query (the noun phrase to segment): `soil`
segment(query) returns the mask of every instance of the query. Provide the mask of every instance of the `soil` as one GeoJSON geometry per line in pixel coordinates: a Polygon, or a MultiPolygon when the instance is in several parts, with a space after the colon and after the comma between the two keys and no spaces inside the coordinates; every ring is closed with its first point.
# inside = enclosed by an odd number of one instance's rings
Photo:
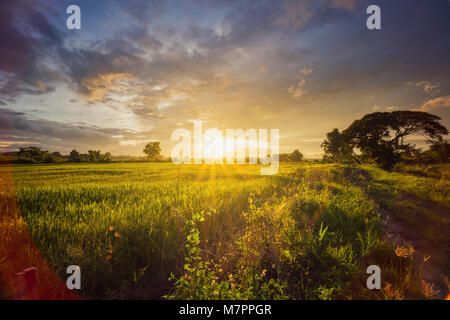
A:
{"type": "Polygon", "coordinates": [[[428,224],[430,214],[446,220],[450,219],[450,210],[431,201],[422,199],[414,195],[403,193],[395,203],[393,212],[389,212],[383,210],[384,220],[386,228],[386,238],[396,245],[410,245],[415,249],[413,262],[416,269],[423,265],[423,280],[434,285],[435,289],[440,290],[436,297],[444,299],[449,296],[448,280],[449,276],[449,236],[450,230],[446,230],[445,225],[433,225],[432,228],[436,230],[436,234],[443,232],[447,234],[446,241],[439,246],[420,232],[422,229],[420,225],[415,229],[397,217],[405,208],[406,203],[409,206],[414,205],[415,221],[422,221],[428,224]],[[425,263],[423,262],[426,257],[430,257],[425,263]]]}

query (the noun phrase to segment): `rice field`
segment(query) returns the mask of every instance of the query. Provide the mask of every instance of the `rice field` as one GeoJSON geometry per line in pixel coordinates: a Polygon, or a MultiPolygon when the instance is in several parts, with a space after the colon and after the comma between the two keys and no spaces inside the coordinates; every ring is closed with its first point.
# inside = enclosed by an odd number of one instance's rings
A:
{"type": "Polygon", "coordinates": [[[63,298],[65,290],[52,287],[52,273],[63,282],[67,279],[66,269],[70,264],[81,267],[82,287],[77,292],[81,297],[103,299],[347,299],[353,298],[374,299],[423,298],[418,274],[416,278],[411,266],[411,256],[399,256],[394,245],[385,240],[379,198],[387,199],[380,190],[387,192],[393,200],[402,189],[411,190],[448,208],[449,181],[445,178],[417,177],[405,172],[387,173],[375,167],[352,167],[330,164],[301,163],[282,164],[276,176],[261,176],[258,165],[176,165],[169,163],[111,163],[107,164],[61,164],[0,166],[1,189],[0,198],[0,272],[3,276],[1,296],[8,299],[13,295],[8,274],[21,270],[13,270],[15,261],[22,261],[20,267],[44,264],[41,274],[41,296],[63,298]],[[365,267],[377,263],[385,272],[384,285],[389,284],[390,290],[369,291],[365,286],[365,267]],[[376,186],[384,181],[389,181],[389,187],[382,190],[376,186]],[[22,241],[27,234],[33,240],[29,243],[22,241]]]}

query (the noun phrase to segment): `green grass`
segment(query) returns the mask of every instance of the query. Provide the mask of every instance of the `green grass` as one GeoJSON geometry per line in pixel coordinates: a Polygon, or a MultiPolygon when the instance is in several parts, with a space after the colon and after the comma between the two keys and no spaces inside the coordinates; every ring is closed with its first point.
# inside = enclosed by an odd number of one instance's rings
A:
{"type": "MultiPolygon", "coordinates": [[[[395,200],[398,191],[407,191],[448,207],[449,180],[430,177],[419,177],[405,173],[388,173],[374,167],[362,167],[368,175],[348,178],[345,166],[318,164],[282,164],[277,176],[261,176],[257,165],[235,166],[228,165],[178,166],[168,163],[112,163],[98,164],[12,165],[15,192],[0,192],[3,213],[17,209],[9,204],[15,195],[22,216],[30,234],[50,265],[62,279],[66,278],[65,270],[68,265],[80,265],[82,272],[82,295],[89,298],[141,298],[228,299],[329,299],[336,297],[390,298],[385,293],[375,294],[367,290],[360,271],[369,264],[384,263],[395,271],[391,281],[396,290],[404,290],[403,296],[412,295],[405,287],[407,264],[397,266],[393,247],[383,241],[378,205],[372,196],[386,194],[385,199],[395,200]],[[375,252],[388,252],[393,256],[386,263],[375,252]],[[359,273],[358,288],[353,283],[359,273]],[[366,261],[373,255],[373,261],[366,261]]],[[[3,219],[0,223],[0,236],[8,237],[4,227],[12,221],[3,219]]],[[[0,245],[0,262],[9,256],[7,247],[0,245]]],[[[3,166],[0,171],[9,169],[3,166]]]]}

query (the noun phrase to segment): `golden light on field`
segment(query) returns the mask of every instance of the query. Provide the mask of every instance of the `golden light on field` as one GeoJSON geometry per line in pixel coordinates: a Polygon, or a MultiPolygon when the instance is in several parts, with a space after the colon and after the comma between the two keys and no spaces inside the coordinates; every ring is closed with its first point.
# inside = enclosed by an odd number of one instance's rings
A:
{"type": "MultiPolygon", "coordinates": [[[[257,150],[262,147],[267,147],[267,143],[262,142],[252,139],[248,139],[223,137],[219,132],[214,133],[210,134],[207,133],[203,135],[203,158],[208,162],[212,162],[226,158],[227,156],[236,160],[239,154],[239,150],[245,152],[246,156],[250,156],[251,150],[257,150]]],[[[257,155],[253,155],[256,159],[257,155]]]]}
{"type": "MultiPolygon", "coordinates": [[[[203,134],[203,158],[208,161],[215,160],[223,159],[226,152],[225,147],[225,140],[222,135],[214,134],[203,134]]],[[[228,151],[234,151],[227,143],[228,149],[229,147],[228,151]]]]}
{"type": "MultiPolygon", "coordinates": [[[[447,248],[436,244],[450,243],[450,147],[449,141],[450,105],[450,59],[450,0],[420,1],[384,1],[380,6],[357,0],[199,1],[100,0],[79,2],[72,15],[65,1],[18,0],[0,2],[0,299],[144,299],[244,301],[280,300],[450,299],[447,248]]],[[[164,314],[209,317],[220,310],[190,303],[164,314]]],[[[226,305],[223,314],[246,316],[243,309],[226,305]]]]}

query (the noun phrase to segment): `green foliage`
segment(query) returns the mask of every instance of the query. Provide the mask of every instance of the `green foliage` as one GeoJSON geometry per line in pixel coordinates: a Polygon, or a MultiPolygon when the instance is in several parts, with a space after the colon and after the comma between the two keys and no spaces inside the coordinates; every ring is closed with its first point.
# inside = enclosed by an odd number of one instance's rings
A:
{"type": "Polygon", "coordinates": [[[32,160],[36,162],[43,162],[46,158],[48,156],[48,152],[47,150],[43,150],[39,147],[30,146],[28,147],[22,147],[20,148],[18,153],[16,154],[21,158],[23,158],[32,160]]]}
{"type": "Polygon", "coordinates": [[[81,160],[80,153],[76,150],[74,149],[70,152],[69,157],[70,161],[73,162],[81,162],[81,160]]]}
{"type": "Polygon", "coordinates": [[[337,128],[328,133],[325,140],[321,145],[324,150],[324,160],[328,162],[337,162],[350,161],[357,158],[369,163],[373,161],[386,169],[391,170],[395,164],[399,162],[402,158],[415,157],[421,152],[414,145],[405,142],[405,138],[412,134],[420,133],[427,137],[429,141],[434,143],[428,153],[422,157],[439,159],[441,161],[448,158],[448,148],[443,140],[443,136],[448,134],[448,129],[439,122],[441,120],[438,116],[419,111],[395,111],[393,112],[377,112],[365,115],[360,119],[356,120],[346,129],[341,134],[337,128]],[[359,156],[355,157],[354,151],[355,147],[360,153],[359,156]]]}
{"type": "MultiPolygon", "coordinates": [[[[420,177],[402,172],[387,172],[373,166],[353,167],[325,164],[282,164],[277,176],[261,176],[258,165],[237,166],[233,165],[178,166],[168,163],[130,163],[82,164],[12,166],[17,199],[26,227],[53,269],[64,278],[66,265],[79,264],[83,272],[82,295],[91,298],[149,298],[196,299],[330,299],[340,296],[344,298],[355,297],[364,284],[353,285],[351,293],[345,291],[366,262],[370,262],[375,252],[387,252],[379,255],[393,258],[376,260],[390,270],[391,284],[399,293],[398,298],[407,294],[399,290],[408,273],[406,267],[398,267],[393,249],[383,241],[378,205],[372,198],[396,199],[398,192],[405,190],[448,207],[449,179],[420,177]]],[[[0,196],[3,216],[14,208],[3,192],[0,196]]],[[[7,239],[3,232],[9,228],[0,228],[0,238],[7,239]]],[[[0,256],[6,256],[2,242],[0,246],[0,256]]],[[[0,166],[0,171],[11,169],[0,166]]]]}
{"type": "Polygon", "coordinates": [[[448,134],[448,129],[438,122],[441,120],[438,116],[419,111],[396,111],[392,112],[377,112],[366,115],[360,119],[353,122],[343,133],[348,144],[359,149],[365,157],[372,158],[386,169],[391,169],[400,159],[402,154],[410,154],[415,152],[415,147],[403,140],[410,134],[420,133],[427,137],[432,141],[442,141],[442,136],[448,134]]]}
{"type": "Polygon", "coordinates": [[[302,153],[297,149],[295,150],[290,154],[284,153],[279,155],[279,161],[282,162],[299,162],[303,161],[304,157],[302,153]]]}
{"type": "Polygon", "coordinates": [[[219,264],[206,261],[201,257],[199,230],[196,225],[204,221],[204,211],[200,213],[194,213],[191,219],[186,223],[191,232],[187,235],[186,254],[184,268],[185,273],[178,279],[172,274],[169,280],[175,280],[175,290],[173,294],[166,297],[170,299],[279,299],[284,299],[283,290],[284,286],[272,279],[266,281],[265,276],[265,271],[257,272],[250,266],[243,266],[237,270],[236,274],[229,273],[228,276],[223,275],[219,264]]]}
{"type": "Polygon", "coordinates": [[[289,156],[290,161],[295,162],[299,162],[303,160],[303,154],[297,149],[293,151],[290,155],[290,158],[289,156]]]}
{"type": "Polygon", "coordinates": [[[100,160],[100,150],[88,150],[89,160],[91,162],[98,162],[96,161],[100,160]]]}
{"type": "Polygon", "coordinates": [[[326,138],[321,146],[324,150],[324,155],[323,160],[327,162],[340,162],[353,161],[353,148],[349,142],[343,134],[342,135],[336,127],[330,132],[326,134],[326,138]]]}
{"type": "Polygon", "coordinates": [[[450,144],[446,141],[442,140],[438,140],[430,145],[429,149],[421,153],[417,153],[412,155],[410,155],[403,157],[404,162],[411,163],[421,163],[425,164],[434,163],[450,163],[450,144]]]}
{"type": "Polygon", "coordinates": [[[143,152],[149,159],[153,160],[157,160],[161,151],[160,144],[159,142],[150,142],[145,145],[143,152]]]}

